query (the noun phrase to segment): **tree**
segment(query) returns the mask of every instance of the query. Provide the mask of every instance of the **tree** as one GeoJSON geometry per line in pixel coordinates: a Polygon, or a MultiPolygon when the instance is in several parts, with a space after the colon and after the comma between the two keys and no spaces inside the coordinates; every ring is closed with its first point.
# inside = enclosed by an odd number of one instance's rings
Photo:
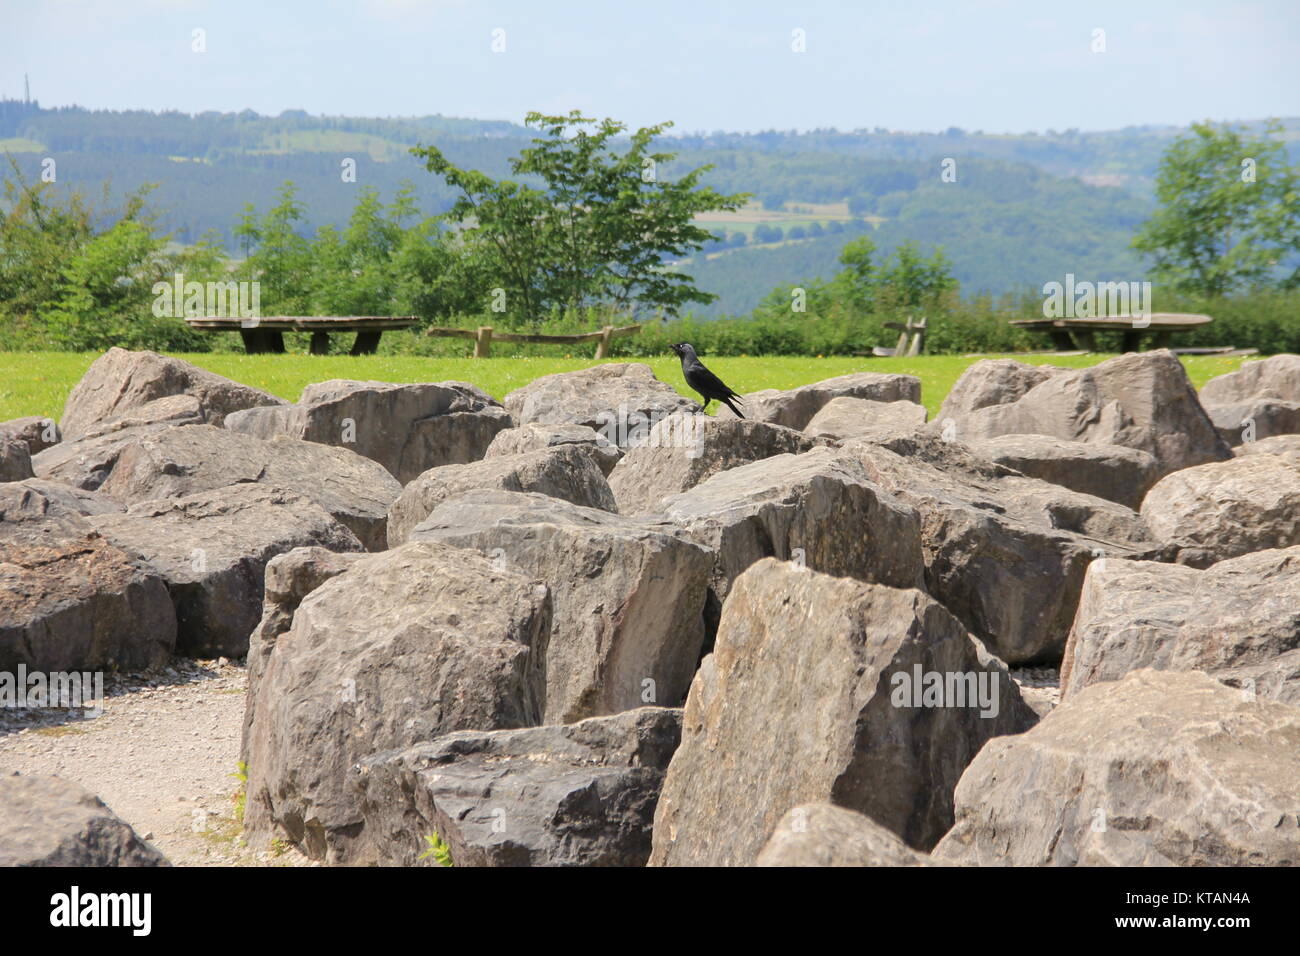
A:
{"type": "Polygon", "coordinates": [[[958,284],[951,274],[951,265],[940,246],[927,258],[922,256],[917,243],[909,240],[900,244],[883,264],[876,279],[878,309],[900,316],[905,315],[921,316],[942,309],[949,294],[956,291],[958,284]]]}
{"type": "Polygon", "coordinates": [[[416,146],[411,152],[461,194],[444,218],[459,227],[458,239],[471,261],[465,271],[489,283],[480,293],[502,289],[507,312],[536,326],[547,312],[562,308],[574,313],[596,306],[614,309],[656,308],[672,316],[689,302],[707,303],[716,297],[696,288],[690,275],[667,268],[667,260],[685,258],[713,239],[711,232],[693,223],[697,213],[738,209],[748,197],[744,194],[724,195],[698,183],[710,166],[700,167],[673,181],[660,175],[675,154],[652,151],[652,143],[671,123],[642,128],[624,139],[625,125],[608,118],[598,122],[575,111],[563,117],[529,113],[525,123],[543,133],[509,162],[512,175],[539,183],[541,188],[511,180],[495,180],[480,172],[456,167],[434,146],[416,146]]]}
{"type": "Polygon", "coordinates": [[[296,188],[292,182],[285,182],[278,194],[278,202],[259,221],[251,204],[246,207],[234,232],[248,256],[239,272],[241,278],[259,281],[262,310],[270,314],[302,315],[309,312],[312,257],[311,242],[297,232],[297,224],[304,219],[304,205],[296,200],[296,188]]]}
{"type": "Polygon", "coordinates": [[[153,284],[182,272],[201,281],[220,271],[224,256],[212,235],[180,251],[168,251],[169,236],[156,231],[156,218],[145,208],[150,185],[128,194],[120,208],[109,207],[109,186],[104,185],[103,204],[96,208],[79,190],[61,194],[52,183],[28,183],[11,159],[12,174],[5,179],[6,210],[0,218],[0,311],[30,343],[79,351],[110,347],[201,348],[200,337],[176,317],[155,318],[152,313],[153,284]]]}
{"type": "Polygon", "coordinates": [[[1157,176],[1156,191],[1159,207],[1132,240],[1133,247],[1153,258],[1152,277],[1181,292],[1222,295],[1244,287],[1279,286],[1290,289],[1300,285],[1300,267],[1285,276],[1278,276],[1278,264],[1300,250],[1300,178],[1295,167],[1288,164],[1280,125],[1274,120],[1261,138],[1249,138],[1242,129],[1203,123],[1194,124],[1189,134],[1174,141],[1164,154],[1157,176]]]}

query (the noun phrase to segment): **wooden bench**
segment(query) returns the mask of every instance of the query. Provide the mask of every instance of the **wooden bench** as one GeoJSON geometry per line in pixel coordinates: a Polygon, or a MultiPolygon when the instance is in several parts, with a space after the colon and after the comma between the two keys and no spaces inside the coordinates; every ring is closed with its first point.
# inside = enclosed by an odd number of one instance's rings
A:
{"type": "Polygon", "coordinates": [[[316,355],[328,354],[330,334],[338,332],[357,332],[350,355],[375,354],[383,331],[404,329],[416,325],[420,319],[414,316],[393,317],[379,316],[276,316],[247,319],[224,317],[195,316],[184,319],[191,328],[207,331],[240,331],[247,354],[284,353],[283,331],[303,331],[311,333],[310,353],[316,355]]]}
{"type": "Polygon", "coordinates": [[[900,335],[895,348],[873,347],[871,355],[878,357],[905,356],[918,356],[923,352],[925,330],[927,326],[927,318],[923,317],[915,323],[910,317],[905,323],[889,322],[883,324],[883,328],[900,330],[900,335]],[[911,340],[909,346],[909,336],[911,340]]]}
{"type": "Polygon", "coordinates": [[[1208,315],[1175,313],[1153,313],[1145,317],[1119,316],[1021,319],[1010,321],[1011,325],[1048,333],[1057,349],[1062,351],[1083,350],[1096,352],[1094,333],[1098,331],[1119,331],[1123,333],[1121,352],[1139,352],[1143,335],[1149,334],[1153,336],[1152,348],[1168,348],[1172,334],[1197,329],[1211,322],[1212,318],[1208,315]]]}

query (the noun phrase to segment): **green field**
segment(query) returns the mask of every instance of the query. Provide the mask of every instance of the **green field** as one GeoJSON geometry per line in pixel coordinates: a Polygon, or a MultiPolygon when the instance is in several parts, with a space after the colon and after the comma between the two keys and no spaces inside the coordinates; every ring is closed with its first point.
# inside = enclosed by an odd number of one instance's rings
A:
{"type": "MultiPolygon", "coordinates": [[[[411,356],[374,356],[246,355],[234,353],[201,353],[176,356],[203,368],[294,401],[307,384],[338,378],[403,382],[459,380],[473,383],[498,398],[542,375],[586,368],[599,363],[590,359],[532,358],[434,358],[411,356]]],[[[965,367],[986,356],[924,356],[912,358],[705,357],[708,365],[741,394],[767,388],[787,389],[852,372],[873,371],[915,375],[922,380],[922,400],[932,417],[965,367]]],[[[59,419],[69,392],[98,354],[0,352],[0,421],[34,414],[59,419]]],[[[1240,368],[1242,358],[1188,357],[1182,359],[1192,381],[1198,388],[1211,378],[1240,368]]],[[[688,397],[697,398],[682,382],[679,361],[671,355],[647,361],[657,376],[688,397]]],[[[1030,363],[1080,367],[1093,365],[1113,356],[1089,355],[1065,357],[1048,355],[1011,356],[1030,363]]]]}

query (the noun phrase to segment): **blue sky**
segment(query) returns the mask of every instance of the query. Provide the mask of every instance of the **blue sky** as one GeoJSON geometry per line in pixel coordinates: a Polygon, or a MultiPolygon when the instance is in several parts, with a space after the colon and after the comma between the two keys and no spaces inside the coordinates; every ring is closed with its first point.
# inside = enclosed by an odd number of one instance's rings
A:
{"type": "Polygon", "coordinates": [[[21,96],[24,72],[31,75],[33,95],[47,106],[279,112],[287,107],[334,115],[443,115],[521,121],[525,112],[579,110],[643,125],[671,118],[682,131],[885,127],[900,130],[982,129],[986,132],[1116,128],[1129,125],[1300,115],[1300,0],[1207,3],[1194,0],[1006,0],[1002,2],[718,2],[714,0],[473,2],[469,0],[262,0],[0,0],[0,95],[21,96]],[[195,29],[204,30],[206,53],[191,50],[195,29]],[[1096,29],[1104,30],[1105,52],[1092,52],[1096,29]],[[492,51],[495,30],[504,31],[504,52],[492,51]],[[795,30],[803,31],[805,52],[794,53],[795,30]]]}

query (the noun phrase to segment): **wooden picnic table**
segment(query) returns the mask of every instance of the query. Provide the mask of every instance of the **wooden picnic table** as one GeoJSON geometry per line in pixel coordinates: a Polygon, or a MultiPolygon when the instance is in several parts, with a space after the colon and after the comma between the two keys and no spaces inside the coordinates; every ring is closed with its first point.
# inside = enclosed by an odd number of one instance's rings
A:
{"type": "Polygon", "coordinates": [[[1213,319],[1207,315],[1182,313],[1152,313],[1144,317],[1124,316],[1045,318],[1011,320],[1011,325],[1048,333],[1059,350],[1070,351],[1082,348],[1087,351],[1096,351],[1094,332],[1099,331],[1123,331],[1122,352],[1139,352],[1143,334],[1153,335],[1152,348],[1169,348],[1172,333],[1190,331],[1210,323],[1213,319]]]}
{"type": "Polygon", "coordinates": [[[316,355],[328,354],[330,333],[353,331],[357,333],[350,355],[375,354],[383,331],[409,328],[419,321],[415,316],[390,317],[386,316],[277,316],[254,318],[192,316],[184,319],[192,328],[208,331],[240,330],[247,354],[284,353],[283,331],[307,331],[311,333],[310,353],[316,355]]]}

